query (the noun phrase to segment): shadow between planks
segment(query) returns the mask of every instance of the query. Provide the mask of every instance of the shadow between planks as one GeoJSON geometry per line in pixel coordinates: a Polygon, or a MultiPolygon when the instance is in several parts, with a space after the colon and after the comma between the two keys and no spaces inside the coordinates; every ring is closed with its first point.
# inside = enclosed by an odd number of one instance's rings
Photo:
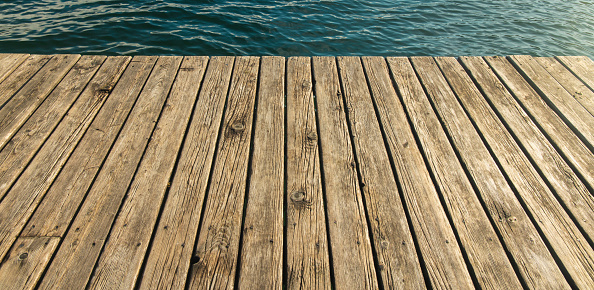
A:
{"type": "Polygon", "coordinates": [[[594,288],[594,61],[580,55],[539,58],[528,56],[490,57],[395,57],[113,56],[0,54],[0,289],[178,289],[227,288],[422,289],[426,288],[543,289],[594,288]]]}

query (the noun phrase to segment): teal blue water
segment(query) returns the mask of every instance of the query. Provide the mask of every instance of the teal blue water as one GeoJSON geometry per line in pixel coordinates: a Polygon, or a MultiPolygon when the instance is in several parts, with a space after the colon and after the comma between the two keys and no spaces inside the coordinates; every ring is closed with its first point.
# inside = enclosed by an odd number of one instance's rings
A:
{"type": "Polygon", "coordinates": [[[103,0],[87,0],[71,1],[48,0],[44,1],[1,1],[0,6],[0,52],[108,54],[112,55],[153,54],[166,55],[339,55],[493,55],[526,54],[537,56],[568,55],[581,55],[594,56],[594,1],[518,0],[481,1],[475,0],[454,1],[372,0],[300,0],[290,1],[272,0],[252,1],[230,0],[119,1],[103,0]]]}

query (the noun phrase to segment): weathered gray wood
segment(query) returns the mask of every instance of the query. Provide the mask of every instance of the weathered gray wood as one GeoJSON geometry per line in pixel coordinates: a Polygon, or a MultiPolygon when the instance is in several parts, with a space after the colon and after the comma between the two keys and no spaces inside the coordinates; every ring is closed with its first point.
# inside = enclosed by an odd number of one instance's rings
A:
{"type": "Polygon", "coordinates": [[[142,281],[140,281],[139,289],[179,289],[184,287],[193,253],[193,247],[198,229],[204,196],[206,191],[212,161],[228,89],[234,61],[234,57],[212,57],[209,63],[186,137],[173,180],[156,231],[147,259],[142,281]]]}
{"type": "Polygon", "coordinates": [[[262,57],[258,97],[258,102],[253,145],[252,161],[250,171],[251,172],[243,233],[238,286],[243,289],[283,289],[283,226],[284,182],[284,117],[285,57],[262,57]]]}
{"type": "MultiPolygon", "coordinates": [[[[374,245],[384,288],[411,289],[425,289],[425,283],[406,216],[388,154],[387,150],[384,146],[379,123],[377,119],[363,69],[359,57],[338,57],[339,69],[353,141],[360,174],[362,191],[365,199],[370,222],[374,245]]],[[[370,80],[374,89],[376,83],[372,76],[370,80]]],[[[449,224],[446,230],[451,231],[449,224]]]]}
{"type": "MultiPolygon", "coordinates": [[[[470,69],[472,74],[479,84],[486,96],[510,129],[514,133],[519,144],[523,146],[526,153],[531,157],[569,212],[576,220],[590,239],[594,238],[594,197],[548,141],[543,134],[499,81],[493,73],[489,71],[487,64],[477,57],[476,62],[470,61],[464,62],[470,69]]],[[[443,70],[447,69],[450,74],[450,79],[456,79],[460,80],[461,85],[476,90],[470,78],[465,75],[464,70],[454,58],[440,59],[439,63],[443,70]]],[[[594,156],[585,150],[586,155],[582,158],[589,158],[591,163],[584,163],[582,168],[594,174],[594,156]]],[[[475,94],[481,93],[475,90],[475,94]]],[[[478,102],[474,99],[473,104],[478,102]]]]}
{"type": "MultiPolygon", "coordinates": [[[[413,58],[413,64],[419,76],[435,106],[439,115],[444,122],[449,122],[456,119],[453,115],[465,115],[464,111],[461,106],[456,100],[456,95],[461,100],[476,125],[518,193],[557,256],[563,263],[564,268],[571,274],[574,282],[579,285],[589,285],[590,277],[582,275],[590,273],[593,263],[591,249],[583,236],[529,161],[513,138],[492,110],[486,105],[484,100],[476,88],[465,86],[457,87],[463,90],[457,90],[455,96],[432,57],[413,58]]],[[[503,216],[509,222],[514,224],[517,220],[516,216],[503,216]]]]}
{"type": "MultiPolygon", "coordinates": [[[[29,57],[29,54],[4,54],[0,60],[0,83],[5,79],[22,63],[29,57]]],[[[0,101],[0,105],[4,104],[0,101]]]]}
{"type": "Polygon", "coordinates": [[[237,57],[230,86],[227,107],[222,126],[221,136],[217,150],[217,157],[214,162],[205,208],[194,254],[200,260],[191,266],[189,277],[190,289],[206,288],[227,289],[233,289],[239,249],[241,226],[248,171],[248,163],[257,84],[258,80],[259,57],[237,57]]]}
{"type": "Polygon", "coordinates": [[[31,55],[10,74],[0,83],[0,108],[2,108],[8,100],[10,100],[13,96],[20,88],[51,59],[52,55],[31,55]]]}
{"type": "Polygon", "coordinates": [[[48,62],[35,76],[30,79],[28,83],[21,88],[0,110],[0,148],[3,148],[10,139],[28,118],[46,98],[49,93],[53,90],[77,61],[81,55],[55,55],[48,62]]]}
{"type": "Polygon", "coordinates": [[[549,105],[574,131],[589,147],[593,152],[594,144],[594,117],[570,94],[541,66],[530,56],[510,56],[511,62],[515,64],[533,85],[535,89],[541,93],[541,95],[549,105]]]}
{"type": "Polygon", "coordinates": [[[331,289],[328,245],[320,166],[319,152],[312,79],[311,58],[307,57],[290,57],[287,62],[287,153],[286,162],[287,194],[285,198],[287,206],[286,221],[286,257],[286,286],[290,289],[331,289]]]}
{"type": "MultiPolygon", "coordinates": [[[[536,57],[536,61],[551,74],[559,84],[563,86],[566,90],[569,93],[594,116],[594,92],[583,83],[560,63],[553,58],[543,57],[536,57]]],[[[593,70],[590,74],[594,74],[593,70]]]]}
{"type": "Polygon", "coordinates": [[[313,57],[313,69],[320,133],[322,161],[329,227],[330,245],[334,275],[335,287],[342,289],[374,289],[378,287],[378,283],[375,269],[363,200],[357,175],[355,159],[353,155],[336,64],[334,57],[313,57]]]}
{"type": "MultiPolygon", "coordinates": [[[[443,124],[460,156],[460,161],[465,165],[477,188],[481,198],[503,241],[517,267],[520,276],[528,287],[537,289],[544,288],[562,289],[569,287],[542,239],[510,187],[467,117],[456,102],[452,102],[453,109],[447,111],[452,113],[447,115],[443,124]],[[507,221],[510,216],[515,219],[507,221]]],[[[433,134],[443,144],[447,144],[447,138],[441,129],[437,130],[429,128],[441,128],[440,122],[435,114],[411,65],[407,58],[388,58],[389,65],[394,79],[414,127],[420,139],[423,131],[433,134]]],[[[433,92],[438,88],[428,87],[429,92],[433,92]]],[[[439,103],[444,106],[449,103],[439,103]]],[[[445,100],[454,100],[450,98],[445,100]]]]}
{"type": "MultiPolygon", "coordinates": [[[[63,237],[75,214],[97,173],[148,77],[158,57],[134,57],[126,69],[126,64],[130,59],[120,59],[120,69],[113,71],[108,70],[98,74],[89,84],[81,97],[87,95],[92,98],[107,98],[88,129],[63,169],[55,180],[26,226],[21,235],[26,236],[54,236],[63,237]]],[[[79,117],[71,114],[68,120],[74,120],[79,117]]],[[[119,62],[113,58],[112,62],[119,62]]]]}
{"type": "MultiPolygon", "coordinates": [[[[479,283],[482,288],[501,289],[521,288],[521,285],[489,220],[485,213],[477,196],[443,130],[431,109],[428,99],[417,91],[415,95],[418,104],[424,104],[422,112],[414,111],[410,108],[411,119],[428,161],[428,165],[435,175],[435,179],[461,243],[467,254],[470,264],[479,283]]],[[[414,143],[414,137],[408,126],[401,126],[408,123],[405,113],[391,84],[384,58],[364,58],[367,73],[382,122],[386,128],[389,144],[396,146],[404,140],[410,140],[414,143]],[[393,133],[398,132],[400,136],[393,133]]],[[[413,96],[410,91],[402,90],[401,94],[410,105],[413,96]]],[[[414,83],[403,85],[420,87],[417,79],[410,79],[414,83]]],[[[403,79],[398,75],[399,81],[403,79]]]]}
{"type": "Polygon", "coordinates": [[[557,56],[556,58],[575,75],[592,90],[594,90],[594,62],[589,58],[585,56],[557,56]]]}
{"type": "Polygon", "coordinates": [[[43,265],[49,262],[53,252],[57,247],[60,239],[57,237],[22,237],[17,239],[14,245],[0,266],[0,289],[12,289],[16,290],[23,289],[33,289],[41,277],[44,269],[43,265]]]}
{"type": "MultiPolygon", "coordinates": [[[[65,163],[97,113],[105,101],[107,93],[99,90],[89,90],[80,97],[41,148],[29,165],[14,184],[0,204],[0,261],[23,227],[31,216],[65,163]]],[[[90,81],[94,83],[108,81],[112,78],[117,79],[128,58],[119,58],[113,66],[108,66],[100,79],[90,81]]]]}
{"type": "Polygon", "coordinates": [[[181,61],[182,57],[159,57],[154,69],[150,76],[129,117],[88,194],[86,199],[72,224],[45,275],[40,285],[40,289],[51,289],[62,288],[81,289],[85,287],[112,225],[114,219],[139,163],[169,91],[181,61]]]}
{"type": "Polygon", "coordinates": [[[99,68],[105,59],[103,56],[83,56],[34,113],[12,138],[0,152],[0,199],[1,199],[41,146],[66,113],[73,103],[81,93],[89,81],[99,68]]]}
{"type": "Polygon", "coordinates": [[[528,113],[532,115],[534,120],[540,127],[558,149],[572,165],[590,187],[594,189],[594,155],[563,121],[560,117],[551,110],[543,99],[538,94],[521,76],[506,59],[499,57],[486,57],[485,60],[494,69],[496,73],[510,90],[516,100],[522,104],[528,113]]]}
{"type": "Polygon", "coordinates": [[[89,288],[94,289],[116,288],[121,289],[132,289],[136,283],[156,221],[177,157],[196,98],[208,59],[207,57],[185,57],[182,63],[160,118],[153,133],[123,205],[115,222],[89,284],[89,288]]]}

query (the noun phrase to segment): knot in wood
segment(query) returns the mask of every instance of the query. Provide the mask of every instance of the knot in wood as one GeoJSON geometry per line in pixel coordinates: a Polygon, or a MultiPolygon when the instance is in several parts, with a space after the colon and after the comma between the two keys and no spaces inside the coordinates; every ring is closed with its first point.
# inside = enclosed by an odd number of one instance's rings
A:
{"type": "Polygon", "coordinates": [[[304,201],[305,197],[305,193],[301,191],[296,191],[291,194],[291,200],[295,202],[300,202],[304,201]]]}
{"type": "Polygon", "coordinates": [[[385,240],[380,243],[382,248],[387,249],[389,245],[389,242],[385,240]]]}
{"type": "Polygon", "coordinates": [[[245,129],[245,125],[241,122],[237,122],[233,123],[231,127],[233,131],[237,132],[237,133],[241,132],[245,129]]]}
{"type": "Polygon", "coordinates": [[[20,254],[18,258],[20,259],[18,260],[24,260],[28,258],[28,253],[25,252],[25,253],[20,254]]]}
{"type": "Polygon", "coordinates": [[[317,134],[313,132],[309,132],[307,135],[308,142],[309,141],[313,141],[317,140],[317,134]]]}

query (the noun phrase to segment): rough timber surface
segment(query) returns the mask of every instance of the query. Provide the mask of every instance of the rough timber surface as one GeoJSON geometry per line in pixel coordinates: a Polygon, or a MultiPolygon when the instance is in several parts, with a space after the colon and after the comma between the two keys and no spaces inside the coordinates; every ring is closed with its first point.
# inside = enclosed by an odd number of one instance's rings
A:
{"type": "Polygon", "coordinates": [[[206,288],[327,289],[397,289],[428,288],[543,289],[594,288],[594,107],[594,62],[586,57],[533,58],[529,56],[493,57],[398,57],[213,57],[149,56],[123,57],[56,55],[0,54],[0,289],[201,289],[206,288]]]}

